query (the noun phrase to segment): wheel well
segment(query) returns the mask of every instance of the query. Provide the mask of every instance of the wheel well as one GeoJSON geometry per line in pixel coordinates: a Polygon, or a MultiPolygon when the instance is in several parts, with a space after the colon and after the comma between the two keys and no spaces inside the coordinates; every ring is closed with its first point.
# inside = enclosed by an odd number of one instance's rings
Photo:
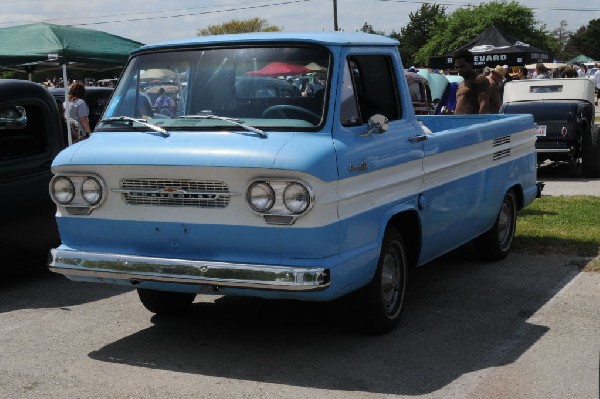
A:
{"type": "Polygon", "coordinates": [[[388,223],[388,226],[392,226],[396,228],[401,235],[406,247],[409,265],[416,268],[420,251],[421,243],[421,229],[419,217],[415,211],[406,211],[397,214],[392,217],[388,223]]]}
{"type": "Polygon", "coordinates": [[[517,208],[518,211],[524,207],[523,190],[521,185],[518,184],[513,186],[509,189],[512,189],[515,194],[516,198],[517,208]]]}

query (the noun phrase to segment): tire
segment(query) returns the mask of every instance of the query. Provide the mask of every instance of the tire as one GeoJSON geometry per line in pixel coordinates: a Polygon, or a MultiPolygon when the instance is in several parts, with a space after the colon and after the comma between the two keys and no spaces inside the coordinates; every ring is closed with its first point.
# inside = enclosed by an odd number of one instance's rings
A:
{"type": "Polygon", "coordinates": [[[479,255],[483,260],[494,261],[498,261],[504,259],[510,251],[514,237],[516,225],[517,213],[517,203],[514,191],[511,188],[505,195],[500,209],[495,222],[492,228],[474,240],[475,246],[479,255]]]}
{"type": "Polygon", "coordinates": [[[357,320],[359,329],[364,332],[371,334],[383,334],[394,328],[399,321],[404,302],[407,285],[407,274],[408,268],[406,251],[404,242],[399,232],[393,228],[389,228],[386,232],[381,250],[377,268],[372,281],[366,286],[353,293],[351,297],[357,320]]]}
{"type": "Polygon", "coordinates": [[[589,178],[595,178],[600,177],[600,131],[598,126],[593,127],[589,127],[582,133],[582,168],[583,176],[589,178]]]}
{"type": "Polygon", "coordinates": [[[160,291],[156,290],[138,288],[137,290],[140,300],[146,309],[156,314],[163,315],[171,315],[180,313],[186,310],[193,303],[196,294],[190,293],[184,293],[160,291]]]}

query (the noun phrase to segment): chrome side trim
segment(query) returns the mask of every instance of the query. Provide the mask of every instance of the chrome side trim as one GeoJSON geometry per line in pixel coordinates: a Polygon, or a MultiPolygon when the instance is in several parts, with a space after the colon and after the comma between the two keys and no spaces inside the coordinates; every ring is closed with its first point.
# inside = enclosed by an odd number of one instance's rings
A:
{"type": "Polygon", "coordinates": [[[102,278],[131,280],[132,285],[144,281],[179,283],[220,287],[247,288],[265,290],[296,291],[318,291],[326,289],[330,284],[329,269],[320,267],[314,268],[202,261],[150,257],[57,249],[51,249],[50,271],[69,276],[85,276],[102,278]]]}
{"type": "Polygon", "coordinates": [[[536,153],[567,153],[571,151],[570,149],[552,149],[548,148],[550,149],[536,149],[536,153]]]}

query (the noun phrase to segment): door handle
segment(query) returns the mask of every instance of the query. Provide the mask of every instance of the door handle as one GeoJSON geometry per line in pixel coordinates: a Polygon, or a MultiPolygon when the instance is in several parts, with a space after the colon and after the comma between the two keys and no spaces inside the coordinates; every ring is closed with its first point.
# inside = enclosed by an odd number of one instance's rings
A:
{"type": "Polygon", "coordinates": [[[424,134],[422,135],[418,135],[409,137],[409,141],[414,142],[421,142],[427,140],[428,136],[424,134]]]}

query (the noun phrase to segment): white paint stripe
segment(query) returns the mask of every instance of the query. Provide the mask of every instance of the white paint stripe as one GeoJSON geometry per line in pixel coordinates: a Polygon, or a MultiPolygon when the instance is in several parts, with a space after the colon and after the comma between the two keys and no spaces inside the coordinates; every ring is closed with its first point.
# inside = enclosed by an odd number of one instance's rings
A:
{"type": "MultiPolygon", "coordinates": [[[[316,204],[312,211],[297,221],[295,227],[310,228],[328,225],[386,204],[395,204],[401,199],[416,195],[422,190],[428,190],[489,168],[509,162],[532,152],[535,144],[535,135],[533,129],[511,134],[511,143],[493,147],[493,140],[429,156],[423,161],[417,160],[362,174],[339,181],[324,182],[302,173],[267,169],[165,166],[137,166],[109,165],[87,166],[85,171],[103,176],[108,188],[118,188],[120,178],[140,178],[210,180],[226,181],[230,191],[240,194],[231,198],[228,208],[216,209],[181,207],[134,206],[124,204],[119,193],[110,192],[104,205],[88,216],[74,216],[118,220],[132,220],[164,222],[255,226],[260,227],[267,226],[263,219],[250,211],[245,200],[245,189],[254,178],[267,177],[277,177],[301,179],[310,185],[316,194],[316,204]],[[493,153],[510,148],[510,156],[493,162],[493,153]],[[424,162],[426,174],[422,175],[424,162]]],[[[81,166],[55,167],[54,172],[82,171],[81,166]]],[[[64,213],[59,209],[59,216],[74,217],[64,213]]]]}

